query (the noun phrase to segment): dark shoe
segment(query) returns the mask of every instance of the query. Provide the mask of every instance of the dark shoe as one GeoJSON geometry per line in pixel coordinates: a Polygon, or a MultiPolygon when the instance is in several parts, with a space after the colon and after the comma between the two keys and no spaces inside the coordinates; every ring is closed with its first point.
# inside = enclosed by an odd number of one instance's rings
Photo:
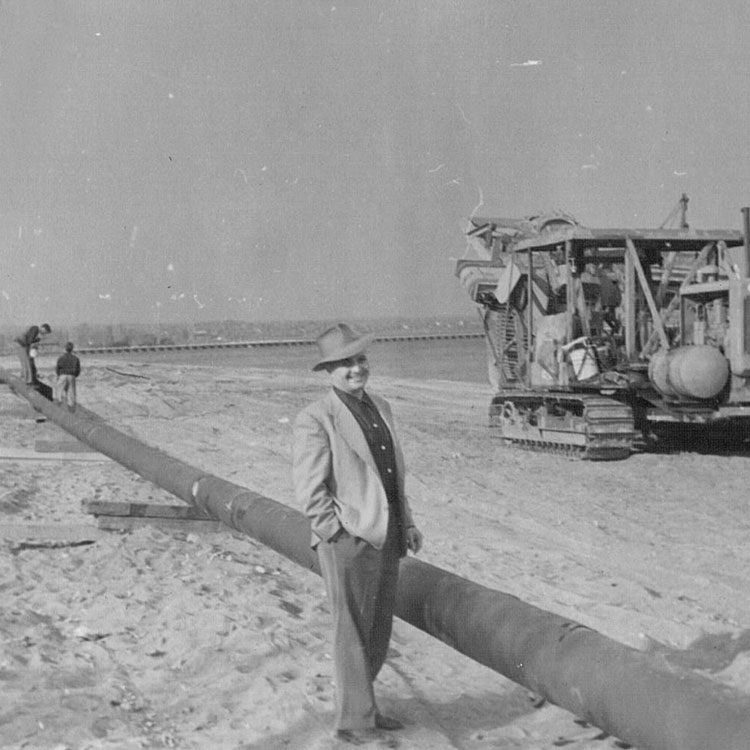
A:
{"type": "Polygon", "coordinates": [[[389,731],[394,731],[404,729],[404,724],[400,721],[394,718],[383,715],[379,713],[375,715],[375,724],[376,728],[389,731]]]}
{"type": "Polygon", "coordinates": [[[376,728],[369,728],[367,729],[345,729],[337,730],[335,734],[336,739],[340,742],[355,745],[365,745],[373,743],[377,743],[378,747],[396,750],[400,744],[396,738],[384,735],[380,729],[376,728]]]}
{"type": "Polygon", "coordinates": [[[381,738],[376,729],[338,729],[335,734],[336,739],[347,744],[358,745],[362,745],[374,742],[381,738]]]}

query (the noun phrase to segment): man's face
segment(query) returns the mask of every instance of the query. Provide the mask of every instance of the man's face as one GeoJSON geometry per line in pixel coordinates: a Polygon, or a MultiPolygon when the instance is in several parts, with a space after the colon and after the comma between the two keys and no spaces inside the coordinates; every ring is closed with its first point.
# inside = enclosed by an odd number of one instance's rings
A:
{"type": "Polygon", "coordinates": [[[336,362],[331,364],[330,373],[332,385],[340,390],[344,392],[358,397],[362,395],[369,376],[369,365],[367,357],[363,352],[350,358],[336,362]]]}

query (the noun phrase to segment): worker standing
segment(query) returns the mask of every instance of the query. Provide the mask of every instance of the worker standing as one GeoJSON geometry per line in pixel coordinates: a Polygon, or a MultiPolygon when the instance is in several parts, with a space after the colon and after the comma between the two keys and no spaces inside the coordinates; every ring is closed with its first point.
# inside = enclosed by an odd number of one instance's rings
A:
{"type": "Polygon", "coordinates": [[[70,411],[75,411],[77,401],[76,386],[76,381],[81,371],[80,359],[73,353],[74,345],[72,342],[67,342],[65,346],[65,351],[58,359],[56,365],[56,371],[57,381],[56,386],[55,401],[60,404],[65,400],[70,411]]]}

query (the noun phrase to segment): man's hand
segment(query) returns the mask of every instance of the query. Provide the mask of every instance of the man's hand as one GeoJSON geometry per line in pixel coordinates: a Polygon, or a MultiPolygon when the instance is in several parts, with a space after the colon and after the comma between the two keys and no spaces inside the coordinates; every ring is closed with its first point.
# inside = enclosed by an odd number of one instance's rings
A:
{"type": "Polygon", "coordinates": [[[341,525],[336,532],[327,540],[329,544],[337,542],[345,532],[345,530],[341,525]]]}
{"type": "Polygon", "coordinates": [[[406,529],[406,540],[408,549],[417,554],[423,546],[423,535],[415,526],[411,526],[406,529]]]}

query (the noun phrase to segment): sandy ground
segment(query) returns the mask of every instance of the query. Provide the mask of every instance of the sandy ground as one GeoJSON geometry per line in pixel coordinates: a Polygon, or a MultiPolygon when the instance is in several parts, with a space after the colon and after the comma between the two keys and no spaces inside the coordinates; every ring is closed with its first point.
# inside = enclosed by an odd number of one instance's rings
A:
{"type": "MultiPolygon", "coordinates": [[[[87,500],[180,504],[176,499],[97,453],[72,453],[72,438],[0,385],[0,592],[0,747],[12,749],[195,748],[242,750],[331,748],[332,695],[329,614],[321,580],[259,544],[230,530],[209,532],[186,523],[178,531],[147,524],[130,532],[102,531],[81,506],[87,500]]],[[[426,538],[422,560],[585,624],[622,643],[641,649],[656,649],[676,662],[750,693],[750,632],[749,457],[693,454],[637,455],[617,463],[591,463],[511,449],[489,435],[485,416],[490,391],[482,385],[380,378],[375,368],[370,387],[391,400],[407,458],[410,501],[426,538]]],[[[80,402],[119,429],[207,471],[294,506],[290,475],[291,424],[296,412],[326,388],[322,376],[273,371],[177,367],[90,359],[80,383],[80,402]]],[[[403,750],[535,750],[564,746],[578,750],[607,750],[620,745],[559,707],[538,704],[527,691],[401,621],[396,621],[391,653],[376,685],[382,708],[409,725],[393,739],[403,750]]],[[[16,371],[14,360],[0,357],[0,366],[16,371]]]]}

